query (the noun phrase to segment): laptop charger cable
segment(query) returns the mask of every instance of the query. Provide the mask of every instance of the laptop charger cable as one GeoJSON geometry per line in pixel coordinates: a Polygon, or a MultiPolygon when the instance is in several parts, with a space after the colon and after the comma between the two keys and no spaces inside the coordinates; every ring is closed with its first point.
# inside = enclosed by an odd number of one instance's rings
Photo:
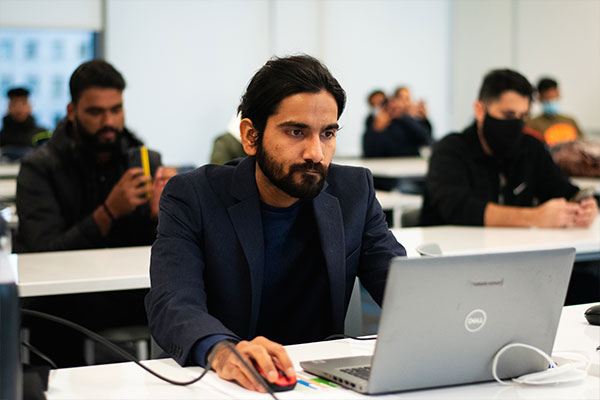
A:
{"type": "Polygon", "coordinates": [[[495,380],[503,385],[512,385],[516,384],[533,385],[544,385],[575,382],[585,379],[590,363],[589,359],[581,354],[573,353],[565,353],[579,359],[572,362],[559,365],[547,354],[536,347],[522,343],[511,343],[501,348],[494,356],[492,366],[492,373],[495,380]],[[542,371],[528,374],[517,377],[509,381],[504,381],[499,378],[497,371],[499,360],[502,354],[512,348],[524,348],[535,352],[547,360],[549,364],[549,369],[542,371]]]}

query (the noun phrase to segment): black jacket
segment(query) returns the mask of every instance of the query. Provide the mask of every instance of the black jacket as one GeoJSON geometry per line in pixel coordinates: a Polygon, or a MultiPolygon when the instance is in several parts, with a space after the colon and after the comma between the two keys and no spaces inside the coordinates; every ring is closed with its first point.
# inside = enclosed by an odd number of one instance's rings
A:
{"type": "MultiPolygon", "coordinates": [[[[207,165],[169,180],[161,196],[159,234],[153,246],[150,271],[152,289],[145,300],[150,330],[157,343],[182,365],[190,362],[190,351],[198,340],[214,334],[250,339],[263,334],[258,324],[263,291],[265,267],[265,249],[260,199],[255,177],[255,157],[247,157],[235,166],[228,164],[224,166],[207,165]]],[[[381,304],[390,258],[407,254],[388,229],[382,210],[376,199],[370,172],[364,169],[331,164],[325,184],[320,194],[311,200],[320,247],[316,246],[312,251],[322,252],[329,280],[329,297],[319,307],[330,307],[332,332],[342,332],[346,313],[356,275],[377,303],[381,304]]],[[[320,310],[308,309],[310,302],[303,302],[300,294],[297,317],[305,321],[320,310]]],[[[296,344],[306,339],[306,331],[289,332],[296,337],[296,344]]],[[[298,293],[286,293],[295,300],[298,293]]]]}
{"type": "Polygon", "coordinates": [[[35,120],[32,116],[28,116],[23,122],[16,122],[10,115],[6,115],[3,119],[3,126],[0,132],[0,146],[6,146],[33,147],[33,136],[38,133],[46,131],[46,129],[36,125],[35,120]]]}
{"type": "Polygon", "coordinates": [[[427,130],[426,126],[414,119],[408,116],[392,120],[386,129],[382,131],[375,131],[373,128],[372,119],[367,121],[367,129],[363,137],[363,153],[365,157],[387,157],[418,156],[420,147],[426,146],[431,144],[431,130],[427,130]]]}
{"type": "MultiPolygon", "coordinates": [[[[140,206],[132,214],[119,219],[113,225],[108,235],[103,237],[91,214],[106,198],[115,184],[129,167],[128,150],[137,148],[143,143],[126,130],[122,133],[120,150],[106,166],[99,166],[95,161],[95,156],[73,140],[70,121],[63,120],[58,125],[51,139],[44,145],[22,159],[20,171],[17,180],[17,211],[19,219],[19,226],[15,246],[17,252],[66,250],[77,249],[147,245],[154,243],[156,224],[149,216],[149,209],[147,205],[140,206]]],[[[160,163],[160,154],[151,151],[151,168],[153,172],[160,163]]]]}
{"type": "Polygon", "coordinates": [[[446,224],[484,226],[484,209],[489,202],[505,205],[530,207],[538,205],[550,199],[563,197],[569,198],[577,192],[578,188],[570,183],[566,175],[561,172],[542,143],[528,135],[524,134],[514,154],[504,164],[500,163],[494,158],[485,154],[477,135],[476,123],[461,133],[450,134],[434,145],[429,164],[421,218],[422,225],[442,225],[446,224]]]}

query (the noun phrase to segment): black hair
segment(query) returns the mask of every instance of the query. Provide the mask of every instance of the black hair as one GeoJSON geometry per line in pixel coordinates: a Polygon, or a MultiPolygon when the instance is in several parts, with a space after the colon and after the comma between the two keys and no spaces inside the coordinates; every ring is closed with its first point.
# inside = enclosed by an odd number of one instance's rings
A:
{"type": "Polygon", "coordinates": [[[387,98],[387,96],[383,90],[379,89],[376,89],[369,93],[367,100],[370,104],[371,99],[375,96],[379,94],[381,94],[385,97],[383,98],[387,98]]]}
{"type": "Polygon", "coordinates": [[[81,64],[73,73],[70,79],[69,85],[72,103],[77,103],[83,91],[92,87],[109,88],[116,89],[120,91],[124,90],[126,84],[121,74],[110,64],[103,60],[95,59],[81,64]]]}
{"type": "Polygon", "coordinates": [[[551,78],[547,77],[543,77],[538,81],[537,88],[538,93],[541,93],[549,89],[557,89],[558,85],[557,81],[551,78]]]}
{"type": "Polygon", "coordinates": [[[20,87],[15,87],[7,91],[7,96],[10,100],[16,97],[28,97],[30,93],[26,88],[20,87]]]}
{"type": "Polygon", "coordinates": [[[524,76],[517,72],[509,69],[498,69],[490,72],[485,76],[479,92],[479,101],[488,102],[499,99],[502,94],[507,91],[514,91],[521,95],[526,97],[531,101],[533,92],[533,88],[529,82],[524,76]]]}
{"type": "Polygon", "coordinates": [[[322,63],[315,58],[308,55],[297,55],[281,58],[275,57],[271,59],[252,77],[238,108],[241,118],[247,118],[251,120],[254,127],[258,132],[258,143],[262,142],[262,134],[266,126],[268,117],[276,113],[278,106],[283,99],[299,93],[317,93],[324,89],[333,96],[337,104],[337,113],[338,119],[345,108],[346,96],[345,91],[322,63]]]}

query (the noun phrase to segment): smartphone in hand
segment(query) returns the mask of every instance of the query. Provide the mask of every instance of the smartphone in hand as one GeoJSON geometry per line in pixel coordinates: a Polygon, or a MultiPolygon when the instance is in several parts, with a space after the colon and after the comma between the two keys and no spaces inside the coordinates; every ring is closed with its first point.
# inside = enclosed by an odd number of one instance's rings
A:
{"type": "MultiPolygon", "coordinates": [[[[129,150],[128,159],[130,168],[138,167],[142,168],[145,176],[152,178],[152,173],[150,167],[149,153],[147,148],[144,146],[139,146],[141,147],[131,149],[129,150]]],[[[146,184],[146,197],[150,198],[152,194],[152,184],[150,180],[146,184]]]]}
{"type": "Polygon", "coordinates": [[[593,198],[595,190],[592,188],[585,188],[580,190],[568,201],[578,203],[586,199],[593,198]]]}

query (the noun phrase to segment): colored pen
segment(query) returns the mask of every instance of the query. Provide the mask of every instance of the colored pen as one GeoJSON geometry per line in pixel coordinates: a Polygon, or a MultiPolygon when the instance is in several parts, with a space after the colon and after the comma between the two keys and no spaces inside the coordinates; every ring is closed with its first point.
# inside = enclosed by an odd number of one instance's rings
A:
{"type": "Polygon", "coordinates": [[[310,383],[306,381],[298,379],[297,382],[298,383],[314,390],[319,390],[315,387],[310,383]]]}

